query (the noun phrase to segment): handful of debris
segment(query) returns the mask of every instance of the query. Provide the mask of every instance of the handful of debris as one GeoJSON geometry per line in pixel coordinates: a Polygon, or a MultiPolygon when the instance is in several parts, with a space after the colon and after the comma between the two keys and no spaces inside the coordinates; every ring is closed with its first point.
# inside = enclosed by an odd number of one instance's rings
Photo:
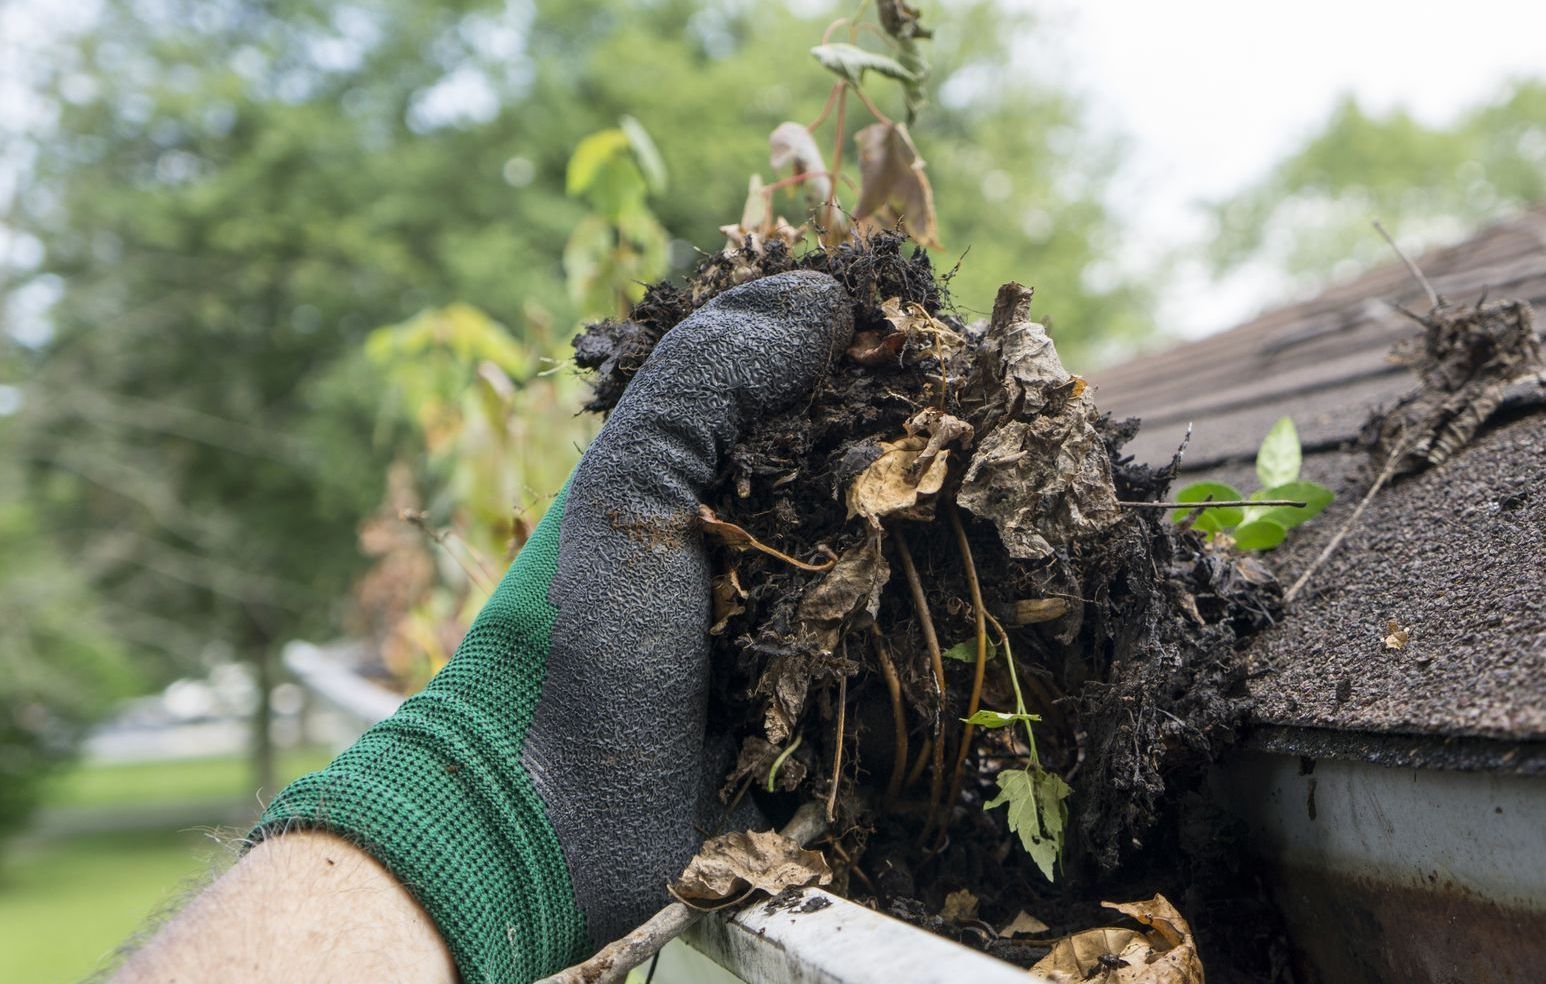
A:
{"type": "Polygon", "coordinates": [[[1101,415],[1084,380],[1063,367],[1048,331],[1031,318],[1032,290],[1012,282],[1001,288],[988,321],[969,325],[955,315],[926,255],[893,233],[878,233],[796,255],[776,237],[710,256],[685,284],[656,283],[626,319],[589,326],[575,341],[577,363],[596,372],[590,410],[606,412],[664,333],[717,293],[751,278],[797,269],[826,272],[844,285],[853,301],[855,341],[809,404],[758,422],[742,439],[699,519],[716,553],[712,727],[732,734],[740,753],[721,790],[727,807],[752,794],[772,820],[786,819],[800,803],[816,802],[827,816],[833,889],[1027,965],[1045,956],[1059,932],[1097,923],[1099,900],[1131,887],[1135,897],[1188,891],[1202,863],[1182,857],[1188,838],[1179,807],[1208,764],[1231,742],[1247,708],[1239,640],[1273,623],[1282,593],[1271,574],[1255,560],[1208,548],[1200,535],[1146,505],[1164,497],[1176,467],[1154,470],[1120,455],[1138,424],[1101,415]],[[1030,924],[1051,937],[1016,940],[1030,924]],[[1026,912],[1062,921],[1045,926],[1026,912]]]}

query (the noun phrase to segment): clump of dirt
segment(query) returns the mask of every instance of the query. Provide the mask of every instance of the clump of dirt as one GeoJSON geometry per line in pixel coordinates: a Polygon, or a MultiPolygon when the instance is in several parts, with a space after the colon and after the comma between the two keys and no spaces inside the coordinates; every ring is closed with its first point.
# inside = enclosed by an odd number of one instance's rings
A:
{"type": "MultiPolygon", "coordinates": [[[[925,253],[894,234],[796,254],[780,241],[709,257],[685,283],[653,285],[628,319],[590,326],[575,340],[576,361],[596,373],[591,410],[607,411],[663,333],[715,295],[744,280],[794,269],[822,271],[843,283],[853,301],[855,341],[809,404],[759,422],[741,439],[702,515],[717,556],[712,720],[735,735],[741,753],[722,790],[727,803],[751,794],[774,821],[809,799],[828,804],[835,887],[913,922],[1026,965],[1043,956],[1055,934],[1101,924],[1100,900],[1165,894],[1195,908],[1193,921],[1205,949],[1251,905],[1268,913],[1259,885],[1239,870],[1227,836],[1198,836],[1199,789],[1206,767],[1233,741],[1248,709],[1241,642],[1278,618],[1282,591],[1270,572],[1255,560],[1212,547],[1164,511],[1122,505],[1163,499],[1176,470],[1139,465],[1121,454],[1139,424],[1101,416],[1083,380],[1065,370],[1045,329],[1030,318],[1031,290],[1012,283],[1002,288],[990,320],[968,325],[955,312],[925,253]],[[1055,774],[1068,784],[1066,843],[1050,883],[1001,809],[988,809],[1002,771],[1030,767],[1055,774]],[[1021,726],[963,728],[975,710],[1015,711],[1017,690],[1034,721],[1035,751],[1021,726]],[[1040,938],[1009,931],[1022,911],[1050,923],[1040,938]],[[975,901],[969,918],[945,899],[964,888],[975,901]]],[[[1263,964],[1265,946],[1244,958],[1263,964]]]]}

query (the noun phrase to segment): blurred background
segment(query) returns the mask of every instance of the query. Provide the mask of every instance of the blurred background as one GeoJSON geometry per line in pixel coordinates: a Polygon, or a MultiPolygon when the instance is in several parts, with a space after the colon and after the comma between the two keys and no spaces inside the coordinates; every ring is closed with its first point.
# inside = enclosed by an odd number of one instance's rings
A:
{"type": "MultiPolygon", "coordinates": [[[[229,839],[287,779],[317,766],[439,667],[593,433],[567,342],[581,321],[616,314],[648,281],[685,272],[739,220],[753,174],[772,182],[767,135],[782,120],[814,120],[834,82],[807,51],[854,3],[686,0],[0,0],[0,955],[14,984],[79,980],[154,913],[230,856],[229,839]]],[[[933,184],[942,248],[934,252],[964,317],[982,313],[1002,280],[1030,282],[1067,363],[1077,370],[1219,329],[1389,258],[1368,222],[1378,216],[1409,249],[1453,241],[1546,195],[1546,7],[1496,0],[1293,4],[922,0],[932,71],[913,133],[933,184]]],[[[900,114],[900,93],[876,86],[876,101],[900,114]]],[[[777,204],[796,223],[804,208],[792,195],[777,204]]]]}

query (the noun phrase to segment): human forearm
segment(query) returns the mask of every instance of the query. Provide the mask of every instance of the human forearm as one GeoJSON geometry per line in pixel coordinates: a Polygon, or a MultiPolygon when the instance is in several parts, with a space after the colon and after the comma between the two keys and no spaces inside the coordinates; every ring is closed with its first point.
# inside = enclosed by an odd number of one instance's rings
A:
{"type": "Polygon", "coordinates": [[[175,984],[218,981],[257,984],[265,982],[327,981],[340,983],[393,981],[405,984],[450,984],[458,979],[451,956],[425,911],[385,868],[343,839],[321,832],[295,831],[260,843],[129,958],[114,979],[115,984],[175,984]]]}

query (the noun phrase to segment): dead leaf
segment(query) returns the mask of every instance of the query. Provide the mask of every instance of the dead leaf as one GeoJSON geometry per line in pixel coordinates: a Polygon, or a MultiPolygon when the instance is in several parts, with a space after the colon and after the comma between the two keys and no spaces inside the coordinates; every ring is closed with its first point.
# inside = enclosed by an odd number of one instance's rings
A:
{"type": "Polygon", "coordinates": [[[821,853],[801,848],[796,842],[774,831],[738,831],[720,835],[706,841],[671,888],[672,893],[686,904],[702,907],[738,900],[753,891],[759,890],[775,895],[787,888],[830,884],[832,874],[821,853]]]}
{"type": "Polygon", "coordinates": [[[1094,981],[1112,984],[1204,984],[1204,972],[1189,925],[1165,897],[1159,894],[1148,900],[1129,903],[1101,903],[1150,927],[1146,933],[1119,927],[1102,927],[1081,932],[1058,941],[1049,954],[1030,969],[1054,984],[1094,981]]]}
{"type": "Polygon", "coordinates": [[[980,900],[969,890],[964,888],[947,894],[940,915],[945,921],[957,923],[969,921],[976,918],[980,900]]]}
{"type": "Polygon", "coordinates": [[[740,283],[760,274],[754,259],[760,256],[766,243],[777,240],[792,248],[804,239],[805,226],[794,227],[781,215],[775,215],[771,207],[771,198],[760,175],[753,174],[749,181],[748,191],[739,223],[720,226],[719,231],[726,236],[725,251],[737,254],[732,274],[733,282],[740,283]]]}
{"type": "Polygon", "coordinates": [[[933,496],[939,492],[947,475],[949,451],[941,449],[920,473],[914,475],[914,467],[930,443],[922,435],[909,435],[895,442],[880,442],[882,454],[855,477],[849,486],[846,497],[849,518],[862,515],[878,527],[880,519],[892,517],[927,520],[933,513],[933,496]]]}
{"type": "Polygon", "coordinates": [[[740,584],[737,568],[731,567],[728,571],[715,577],[712,585],[713,615],[714,621],[709,631],[709,635],[718,635],[722,633],[730,619],[744,612],[746,606],[742,603],[747,597],[747,593],[740,584]]]}
{"type": "Polygon", "coordinates": [[[854,217],[884,226],[884,218],[900,219],[910,237],[925,247],[940,248],[932,191],[925,173],[925,164],[920,158],[905,123],[874,123],[855,132],[861,176],[861,195],[854,217]]]}
{"type": "Polygon", "coordinates": [[[1008,553],[1017,560],[1039,560],[1076,537],[1100,531],[1120,518],[1109,457],[1096,425],[1098,411],[1075,377],[1065,370],[1045,329],[1028,318],[1033,291],[1012,282],[1001,287],[983,343],[977,372],[968,389],[989,395],[986,416],[998,424],[980,438],[959,492],[958,502],[976,516],[994,524],[1008,553]]]}
{"type": "Polygon", "coordinates": [[[879,530],[843,553],[826,575],[806,588],[795,611],[796,628],[793,639],[780,639],[781,654],[766,663],[753,692],[765,700],[763,715],[765,732],[768,740],[779,746],[789,739],[804,707],[814,666],[836,648],[841,637],[856,620],[875,617],[878,612],[881,592],[891,575],[882,552],[879,530]]]}
{"type": "Polygon", "coordinates": [[[823,651],[830,652],[843,628],[850,619],[862,612],[873,618],[878,612],[881,591],[890,577],[890,569],[881,551],[879,534],[872,534],[863,542],[845,551],[826,575],[806,590],[797,609],[797,617],[805,636],[816,640],[823,651]]]}
{"type": "Polygon", "coordinates": [[[920,411],[904,422],[904,431],[911,436],[926,436],[927,443],[911,466],[911,473],[915,476],[929,469],[935,460],[947,446],[955,446],[964,450],[970,448],[974,437],[974,428],[969,424],[936,408],[930,407],[920,411]]]}
{"type": "Polygon", "coordinates": [[[1066,599],[1058,598],[1041,598],[1039,599],[1024,599],[1016,601],[1012,604],[1006,624],[1016,627],[1053,621],[1066,615],[1070,607],[1066,599]]]}
{"type": "Polygon", "coordinates": [[[942,321],[930,315],[923,306],[915,302],[903,302],[899,296],[884,300],[881,309],[883,316],[905,340],[904,350],[918,353],[918,356],[933,355],[942,362],[946,361],[966,344],[966,339],[942,321]]]}
{"type": "Polygon", "coordinates": [[[864,366],[873,368],[890,365],[900,365],[907,336],[896,331],[883,335],[875,330],[863,330],[855,334],[847,353],[853,360],[864,366]]]}
{"type": "Polygon", "coordinates": [[[1383,640],[1387,648],[1394,650],[1403,650],[1410,639],[1410,633],[1408,629],[1401,627],[1395,619],[1387,619],[1386,634],[1383,640]]]}
{"type": "Polygon", "coordinates": [[[814,209],[829,201],[832,195],[832,183],[822,153],[811,132],[800,122],[786,121],[775,128],[769,136],[770,165],[776,172],[786,167],[792,167],[792,174],[806,176],[803,182],[808,206],[814,209]]]}
{"type": "Polygon", "coordinates": [[[1001,938],[1011,938],[1018,935],[1035,935],[1047,932],[1050,927],[1042,921],[1022,910],[1016,916],[1011,922],[997,933],[1001,938]]]}

